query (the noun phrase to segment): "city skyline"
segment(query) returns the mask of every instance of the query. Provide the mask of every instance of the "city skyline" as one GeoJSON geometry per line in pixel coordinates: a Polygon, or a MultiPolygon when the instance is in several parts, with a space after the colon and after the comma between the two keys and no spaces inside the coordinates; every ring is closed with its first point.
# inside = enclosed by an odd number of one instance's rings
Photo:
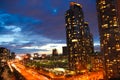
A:
{"type": "Polygon", "coordinates": [[[16,0],[10,2],[6,2],[9,0],[1,0],[2,4],[0,3],[0,43],[0,79],[6,80],[10,78],[14,80],[18,79],[27,80],[44,80],[42,79],[49,80],[120,80],[120,4],[120,0],[93,0],[89,1],[77,0],[73,1],[69,0],[62,1],[48,0],[32,0],[29,3],[28,0],[16,0]],[[18,53],[24,54],[19,56],[18,53]],[[51,53],[53,55],[47,55],[51,53]]]}
{"type": "MultiPolygon", "coordinates": [[[[1,38],[0,39],[0,46],[2,47],[6,47],[12,51],[16,52],[17,53],[32,53],[36,52],[43,53],[47,53],[51,54],[52,53],[52,49],[56,48],[60,54],[62,51],[62,46],[64,46],[66,45],[65,26],[64,17],[65,11],[69,8],[68,4],[69,5],[70,0],[66,0],[62,1],[61,0],[57,1],[53,0],[51,2],[48,0],[41,1],[39,0],[33,0],[30,2],[29,2],[26,0],[17,1],[17,0],[9,2],[7,1],[9,0],[1,0],[0,7],[0,29],[1,27],[0,34],[1,38]],[[61,49],[60,51],[59,49],[60,47],[61,49]]],[[[88,21],[90,29],[93,35],[94,41],[94,45],[99,45],[99,38],[97,21],[96,8],[96,0],[88,1],[79,0],[79,3],[82,4],[84,16],[85,16],[85,21],[88,21]]],[[[75,1],[77,0],[73,0],[75,1]]]]}

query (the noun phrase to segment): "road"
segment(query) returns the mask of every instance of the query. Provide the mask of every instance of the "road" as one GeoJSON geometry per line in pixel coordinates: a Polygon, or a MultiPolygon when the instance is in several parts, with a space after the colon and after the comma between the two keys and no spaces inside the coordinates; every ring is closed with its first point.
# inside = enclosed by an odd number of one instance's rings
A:
{"type": "Polygon", "coordinates": [[[22,75],[28,80],[51,80],[51,79],[47,78],[49,77],[44,76],[45,74],[50,77],[53,79],[52,80],[61,80],[61,79],[64,80],[96,80],[103,79],[103,70],[98,71],[94,72],[89,72],[82,75],[77,75],[69,77],[64,77],[66,76],[60,78],[62,79],[59,78],[61,77],[57,77],[56,75],[56,77],[51,74],[43,72],[42,73],[43,75],[42,75],[39,73],[37,73],[42,71],[37,71],[33,69],[29,68],[27,68],[23,65],[18,62],[10,62],[9,65],[11,65],[13,67],[22,75]]]}
{"type": "Polygon", "coordinates": [[[39,73],[32,69],[26,68],[24,68],[26,67],[17,62],[11,62],[11,64],[10,62],[11,66],[15,68],[21,75],[25,77],[26,80],[51,80],[49,79],[48,78],[44,76],[39,74],[39,73]]]}

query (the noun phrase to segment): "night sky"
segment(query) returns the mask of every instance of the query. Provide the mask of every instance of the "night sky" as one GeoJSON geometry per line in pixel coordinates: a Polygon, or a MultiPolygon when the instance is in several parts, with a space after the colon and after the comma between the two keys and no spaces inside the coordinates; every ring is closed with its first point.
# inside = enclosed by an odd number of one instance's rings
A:
{"type": "MultiPolygon", "coordinates": [[[[71,0],[4,0],[0,0],[0,47],[5,47],[17,53],[33,53],[37,52],[42,54],[44,53],[48,54],[52,53],[52,49],[56,48],[57,50],[58,48],[58,53],[62,53],[61,48],[66,45],[66,40],[65,21],[65,11],[69,9],[69,3],[71,0]]],[[[85,20],[89,22],[89,26],[92,34],[93,34],[94,40],[95,49],[98,49],[99,41],[99,37],[97,19],[96,4],[96,0],[79,0],[80,1],[79,2],[81,5],[82,3],[85,20]]],[[[78,0],[73,0],[71,1],[78,1],[78,0]]]]}

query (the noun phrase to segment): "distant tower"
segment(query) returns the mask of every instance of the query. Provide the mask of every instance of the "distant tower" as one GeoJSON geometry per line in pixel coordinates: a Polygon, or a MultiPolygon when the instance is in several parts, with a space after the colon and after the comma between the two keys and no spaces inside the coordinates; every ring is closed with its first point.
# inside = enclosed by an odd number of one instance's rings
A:
{"type": "Polygon", "coordinates": [[[57,49],[53,49],[52,52],[52,56],[58,56],[58,52],[57,49]]]}
{"type": "Polygon", "coordinates": [[[65,47],[62,47],[63,53],[63,55],[68,55],[68,50],[67,46],[63,46],[65,47]]]}
{"type": "Polygon", "coordinates": [[[98,23],[100,35],[101,53],[102,52],[104,59],[104,64],[105,76],[106,80],[108,80],[110,78],[115,78],[120,77],[120,7],[119,3],[120,5],[120,0],[96,0],[97,2],[97,7],[98,19],[98,23]]]}
{"type": "MultiPolygon", "coordinates": [[[[69,67],[70,69],[78,71],[82,69],[86,68],[86,67],[88,60],[89,51],[88,50],[88,45],[89,47],[91,43],[89,42],[93,40],[88,38],[90,38],[90,32],[88,26],[88,22],[87,25],[85,21],[84,23],[84,14],[83,16],[82,6],[79,4],[75,2],[70,2],[70,9],[66,11],[65,17],[66,25],[66,29],[67,45],[69,57],[69,67]]],[[[93,52],[93,50],[89,50],[92,52],[93,52]]]]}
{"type": "Polygon", "coordinates": [[[10,57],[11,55],[11,59],[15,59],[15,55],[16,56],[15,52],[11,52],[10,57]]]}
{"type": "Polygon", "coordinates": [[[93,40],[93,36],[90,32],[90,31],[89,27],[88,22],[84,22],[84,27],[85,31],[84,29],[85,33],[84,40],[85,42],[84,47],[86,48],[87,54],[91,55],[94,54],[94,49],[93,40]]]}

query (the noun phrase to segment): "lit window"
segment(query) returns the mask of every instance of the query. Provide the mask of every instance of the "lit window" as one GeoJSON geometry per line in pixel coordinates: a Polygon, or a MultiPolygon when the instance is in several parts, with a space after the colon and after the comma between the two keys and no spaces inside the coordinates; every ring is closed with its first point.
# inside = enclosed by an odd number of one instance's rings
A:
{"type": "Polygon", "coordinates": [[[111,48],[112,47],[108,47],[109,51],[111,48]]]}
{"type": "Polygon", "coordinates": [[[104,24],[103,26],[102,24],[102,28],[108,28],[108,24],[104,24]]]}
{"type": "Polygon", "coordinates": [[[117,21],[114,21],[114,25],[112,26],[117,26],[117,21]]]}
{"type": "Polygon", "coordinates": [[[115,11],[115,9],[112,9],[112,11],[115,11]]]}
{"type": "Polygon", "coordinates": [[[112,21],[109,22],[112,23],[112,21]]]}
{"type": "Polygon", "coordinates": [[[73,39],[72,42],[77,42],[78,40],[77,39],[73,39]]]}
{"type": "Polygon", "coordinates": [[[68,18],[68,22],[70,22],[70,18],[68,18]]]}
{"type": "Polygon", "coordinates": [[[116,50],[119,51],[120,51],[120,45],[118,44],[116,44],[116,50]]]}
{"type": "Polygon", "coordinates": [[[102,1],[102,4],[105,4],[105,1],[102,1]]]}
{"type": "Polygon", "coordinates": [[[115,62],[116,62],[116,59],[112,60],[115,62]]]}

